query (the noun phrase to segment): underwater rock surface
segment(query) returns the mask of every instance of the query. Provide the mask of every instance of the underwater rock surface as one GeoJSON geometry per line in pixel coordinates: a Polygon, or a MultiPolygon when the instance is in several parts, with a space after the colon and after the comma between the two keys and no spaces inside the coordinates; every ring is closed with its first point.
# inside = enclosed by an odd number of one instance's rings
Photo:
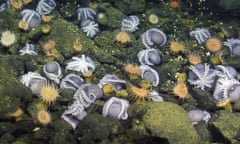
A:
{"type": "Polygon", "coordinates": [[[143,105],[146,110],[146,112],[143,116],[142,122],[145,128],[145,132],[146,130],[150,137],[156,137],[164,139],[167,139],[168,142],[172,144],[178,142],[191,144],[195,144],[200,142],[200,138],[188,118],[188,116],[185,110],[179,106],[175,104],[168,102],[163,102],[157,103],[153,102],[151,103],[147,103],[143,105]]]}
{"type": "Polygon", "coordinates": [[[238,141],[240,125],[239,120],[240,122],[240,114],[238,113],[230,113],[227,111],[222,110],[217,113],[218,117],[212,122],[213,125],[224,138],[220,138],[223,139],[225,138],[226,143],[238,143],[238,141]]]}
{"type": "MultiPolygon", "coordinates": [[[[127,143],[146,144],[150,143],[181,144],[239,143],[240,129],[240,96],[239,92],[240,69],[239,42],[240,34],[239,19],[240,13],[239,0],[158,0],[60,0],[43,0],[39,1],[27,0],[5,0],[0,2],[0,144],[41,144],[45,143],[58,144],[127,143]],[[113,98],[119,98],[129,102],[129,108],[116,111],[129,117],[119,119],[103,114],[104,104],[113,98]],[[82,84],[101,85],[98,89],[103,92],[103,96],[95,101],[93,90],[85,89],[81,91],[80,102],[90,104],[83,108],[73,101],[74,94],[82,84]],[[219,85],[218,77],[225,77],[231,73],[224,66],[232,66],[236,71],[233,78],[229,77],[229,88],[219,89],[217,97],[224,101],[216,100],[215,91],[225,85],[219,85]],[[67,112],[68,119],[77,125],[73,128],[61,116],[72,104],[76,105],[67,112]],[[90,57],[94,68],[90,69],[86,59],[73,61],[73,57],[78,58],[82,55],[90,57]],[[188,73],[198,64],[206,64],[205,70],[201,67],[196,69],[198,77],[192,76],[188,73]],[[220,73],[214,80],[207,76],[211,69],[219,69],[220,73]],[[116,76],[118,79],[109,79],[107,84],[101,84],[103,78],[107,75],[116,76]],[[190,122],[187,112],[194,111],[194,127],[190,122]],[[84,72],[73,71],[67,68],[69,64],[75,68],[80,67],[84,72]],[[70,74],[76,75],[65,81],[63,78],[70,74]],[[80,119],[78,114],[84,110],[86,115],[80,119]],[[198,110],[207,111],[210,115],[202,115],[198,110]],[[231,86],[231,78],[238,84],[231,86]],[[37,74],[36,78],[32,79],[32,72],[37,74]],[[237,42],[227,41],[235,38],[237,42]],[[60,82],[64,82],[65,86],[61,86],[60,82]],[[149,29],[153,31],[146,34],[149,29]],[[26,11],[27,15],[21,16],[26,11]],[[191,31],[195,34],[190,36],[191,31]],[[200,78],[206,76],[205,80],[200,78]],[[24,79],[19,78],[24,75],[24,79]],[[191,83],[188,78],[192,78],[191,83]]],[[[111,109],[111,115],[116,116],[115,110],[111,109]]],[[[114,104],[107,107],[114,108],[114,104]]],[[[122,102],[115,105],[121,106],[122,102]]]]}

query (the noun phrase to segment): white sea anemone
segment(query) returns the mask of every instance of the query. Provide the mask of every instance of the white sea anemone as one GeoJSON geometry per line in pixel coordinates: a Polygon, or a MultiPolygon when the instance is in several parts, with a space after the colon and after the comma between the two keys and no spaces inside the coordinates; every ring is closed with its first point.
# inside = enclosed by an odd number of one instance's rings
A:
{"type": "Polygon", "coordinates": [[[2,45],[8,47],[15,43],[16,41],[16,35],[8,30],[4,32],[3,32],[1,36],[1,40],[0,41],[2,45]]]}

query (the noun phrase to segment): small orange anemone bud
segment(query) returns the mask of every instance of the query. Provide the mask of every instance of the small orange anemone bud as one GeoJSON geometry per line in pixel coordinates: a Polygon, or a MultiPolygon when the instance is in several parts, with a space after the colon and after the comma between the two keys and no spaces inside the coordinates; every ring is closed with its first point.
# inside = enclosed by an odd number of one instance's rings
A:
{"type": "Polygon", "coordinates": [[[188,94],[188,89],[185,83],[184,82],[180,82],[176,84],[173,89],[173,94],[177,96],[181,99],[184,99],[188,96],[189,92],[188,94]]]}
{"type": "Polygon", "coordinates": [[[79,52],[82,51],[83,47],[83,45],[81,43],[79,38],[77,38],[73,44],[73,48],[75,52],[79,52]]]}
{"type": "Polygon", "coordinates": [[[43,45],[43,49],[44,51],[48,51],[54,48],[55,48],[56,42],[53,40],[48,40],[48,42],[47,42],[43,45]]]}
{"type": "Polygon", "coordinates": [[[42,124],[45,125],[49,124],[51,121],[51,117],[50,113],[44,110],[40,110],[39,112],[38,110],[37,117],[38,121],[42,124]]]}
{"type": "Polygon", "coordinates": [[[10,116],[14,118],[19,118],[21,115],[22,117],[23,111],[21,108],[19,108],[14,112],[10,113],[10,116]]]}
{"type": "Polygon", "coordinates": [[[141,75],[142,70],[141,70],[139,66],[131,64],[126,64],[124,67],[124,71],[130,74],[139,75],[141,75]]]}
{"type": "Polygon", "coordinates": [[[54,16],[48,15],[41,15],[41,17],[42,21],[47,23],[51,21],[53,17],[54,16]]]}
{"type": "Polygon", "coordinates": [[[195,65],[201,63],[202,61],[200,56],[196,54],[189,54],[188,56],[188,60],[190,64],[195,65]]]}
{"type": "Polygon", "coordinates": [[[27,30],[29,26],[27,22],[20,20],[18,24],[18,27],[23,30],[27,30]]]}
{"type": "Polygon", "coordinates": [[[169,7],[173,9],[177,9],[180,8],[180,2],[177,0],[170,0],[169,5],[169,7]]]}
{"type": "Polygon", "coordinates": [[[17,10],[22,8],[23,4],[21,0],[11,0],[9,1],[11,6],[16,9],[17,9],[17,10]]]}
{"type": "Polygon", "coordinates": [[[131,39],[128,33],[124,31],[119,32],[116,36],[116,41],[122,43],[123,44],[128,43],[132,40],[131,39]]]}
{"type": "Polygon", "coordinates": [[[51,30],[51,26],[48,24],[43,24],[41,27],[41,32],[44,34],[48,34],[51,30]]]}

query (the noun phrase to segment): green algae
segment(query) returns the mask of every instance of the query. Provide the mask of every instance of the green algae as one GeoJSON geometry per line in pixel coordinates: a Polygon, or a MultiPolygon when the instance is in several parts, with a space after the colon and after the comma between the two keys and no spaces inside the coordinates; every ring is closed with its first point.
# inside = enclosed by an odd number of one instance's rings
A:
{"type": "MultiPolygon", "coordinates": [[[[81,142],[122,143],[146,142],[146,138],[154,142],[188,143],[193,141],[197,143],[199,138],[187,119],[186,112],[181,107],[186,109],[199,108],[210,110],[214,113],[217,111],[216,104],[211,94],[197,89],[189,89],[193,98],[182,101],[170,94],[164,93],[171,93],[172,87],[176,81],[176,74],[180,72],[188,72],[187,54],[194,51],[203,58],[203,62],[209,62],[209,57],[206,55],[207,51],[202,43],[200,46],[194,39],[188,37],[188,32],[195,27],[205,27],[209,28],[214,37],[222,29],[227,29],[228,34],[224,39],[239,36],[236,22],[220,24],[213,16],[195,11],[191,11],[192,6],[186,7],[188,3],[183,1],[180,9],[176,11],[170,10],[167,4],[168,1],[157,1],[146,2],[142,0],[138,1],[134,0],[112,1],[105,2],[101,1],[97,1],[97,12],[101,12],[105,14],[105,19],[96,21],[100,23],[100,31],[94,38],[90,39],[83,33],[78,25],[76,10],[79,2],[81,6],[87,6],[89,1],[79,1],[72,0],[70,1],[58,2],[57,10],[59,10],[61,15],[57,12],[53,11],[54,19],[49,23],[52,27],[50,34],[43,34],[40,30],[41,25],[32,31],[20,31],[17,25],[20,16],[18,11],[7,10],[0,13],[0,32],[7,30],[13,31],[17,36],[17,41],[11,48],[6,48],[0,45],[1,54],[8,55],[0,58],[1,71],[0,82],[0,103],[6,104],[11,107],[1,108],[0,112],[13,112],[19,107],[27,109],[27,115],[32,117],[32,119],[19,122],[7,123],[1,123],[2,125],[6,124],[7,128],[0,128],[0,132],[7,134],[0,137],[5,139],[9,133],[16,137],[14,143],[48,143],[77,143],[81,142]],[[138,63],[136,56],[138,51],[144,48],[140,36],[145,30],[154,27],[159,28],[168,34],[169,40],[178,40],[183,41],[186,45],[188,52],[179,54],[172,54],[166,49],[168,44],[159,49],[155,47],[162,57],[161,65],[153,66],[160,74],[160,79],[161,83],[159,87],[153,89],[163,92],[164,100],[169,102],[154,104],[148,103],[141,109],[137,106],[133,110],[140,109],[140,114],[134,115],[130,112],[128,121],[114,120],[110,118],[103,118],[100,114],[92,113],[93,111],[101,114],[101,107],[106,99],[100,99],[101,106],[94,108],[88,108],[89,115],[85,120],[80,122],[78,130],[74,132],[68,124],[60,118],[62,113],[72,101],[73,92],[65,90],[61,93],[62,97],[57,100],[55,104],[50,106],[49,110],[53,116],[53,123],[49,126],[39,126],[35,121],[36,113],[38,109],[34,103],[37,98],[32,95],[30,90],[23,85],[17,80],[17,76],[25,73],[29,71],[42,71],[42,66],[45,62],[42,57],[44,55],[41,47],[48,40],[56,40],[56,48],[59,53],[57,59],[63,67],[69,61],[72,56],[78,56],[85,54],[91,57],[97,63],[97,68],[92,82],[97,83],[101,77],[107,73],[113,73],[122,78],[128,79],[122,68],[125,63],[138,63]],[[121,26],[121,20],[131,14],[139,16],[141,23],[138,30],[132,34],[132,41],[127,47],[123,48],[119,47],[114,39],[121,26]],[[22,56],[18,56],[18,50],[28,42],[33,42],[39,55],[35,57],[27,55],[22,56]],[[147,18],[152,13],[158,14],[160,20],[158,24],[154,25],[147,23],[147,18]],[[84,48],[79,52],[74,51],[73,44],[78,38],[84,48]],[[37,126],[40,130],[36,131],[31,131],[37,126]],[[170,104],[170,102],[181,105],[170,104]]],[[[238,125],[231,129],[231,125],[227,124],[227,129],[235,132],[226,132],[223,125],[226,125],[222,121],[221,126],[216,125],[217,130],[209,131],[208,126],[204,122],[196,126],[197,132],[204,141],[212,141],[216,142],[216,138],[211,139],[208,132],[215,133],[216,131],[225,136],[228,142],[238,142],[236,133],[238,125]]],[[[230,57],[229,51],[226,55],[226,64],[239,68],[239,57],[230,57]]],[[[239,112],[239,104],[236,102],[234,110],[239,112]]],[[[218,117],[214,122],[218,123],[223,116],[218,117]]],[[[230,119],[237,117],[233,115],[226,116],[230,119]]],[[[234,0],[224,2],[232,4],[234,0]]],[[[196,4],[200,1],[196,0],[192,4],[196,4]]],[[[225,138],[218,141],[225,142],[225,138]]],[[[139,80],[133,84],[139,84],[139,80]]],[[[219,20],[223,21],[222,16],[219,20]]],[[[0,117],[5,120],[6,117],[0,117]]]]}
{"type": "Polygon", "coordinates": [[[119,1],[114,1],[115,6],[120,10],[125,13],[128,14],[130,14],[134,12],[136,13],[137,12],[141,12],[145,9],[146,1],[144,0],[123,0],[119,1]]]}
{"type": "Polygon", "coordinates": [[[108,23],[105,25],[108,26],[110,28],[119,28],[121,27],[121,23],[122,19],[126,17],[126,15],[117,9],[113,7],[112,7],[110,3],[101,3],[98,5],[98,9],[106,14],[106,16],[108,19],[108,23]]]}
{"type": "Polygon", "coordinates": [[[235,143],[239,143],[239,138],[238,140],[240,125],[239,120],[240,122],[240,114],[238,113],[232,113],[228,111],[221,110],[216,113],[217,116],[216,117],[212,122],[213,125],[217,130],[226,140],[226,142],[235,143]]]}
{"type": "MultiPolygon", "coordinates": [[[[145,131],[144,129],[146,135],[147,133],[149,136],[167,139],[169,143],[190,143],[188,144],[194,143],[192,144],[200,143],[200,139],[196,131],[190,122],[187,114],[185,110],[179,106],[170,102],[159,102],[161,103],[153,102],[149,102],[142,105],[146,111],[142,118],[142,124],[144,125],[145,131]]],[[[143,127],[141,126],[137,126],[138,128],[143,129],[143,127]]]]}
{"type": "Polygon", "coordinates": [[[76,131],[76,135],[79,137],[81,137],[83,141],[81,142],[86,143],[93,143],[99,140],[102,141],[106,140],[110,137],[111,133],[116,133],[116,131],[120,132],[121,126],[119,122],[117,122],[117,120],[109,118],[106,118],[99,114],[95,113],[94,113],[87,116],[81,122],[82,124],[77,127],[76,131]]]}
{"type": "Polygon", "coordinates": [[[198,105],[198,107],[205,110],[212,111],[217,109],[217,102],[215,98],[214,100],[214,97],[209,92],[201,90],[202,89],[192,88],[191,87],[190,92],[195,100],[197,101],[198,105]]]}
{"type": "Polygon", "coordinates": [[[240,10],[239,6],[240,8],[240,4],[238,0],[226,0],[228,1],[224,0],[220,0],[219,3],[219,5],[227,10],[240,10]]]}
{"type": "MultiPolygon", "coordinates": [[[[8,67],[3,64],[2,65],[0,68],[0,74],[1,72],[0,79],[0,89],[1,93],[0,94],[0,119],[5,119],[10,117],[9,114],[15,112],[18,108],[26,106],[24,105],[30,101],[31,101],[31,90],[24,86],[16,77],[18,73],[17,70],[16,65],[12,64],[12,65],[8,67]],[[15,70],[13,69],[16,68],[15,70]]],[[[6,62],[3,58],[1,62],[6,62]]],[[[8,62],[15,62],[10,60],[9,60],[8,62]]],[[[22,65],[17,65],[20,66],[22,65]]]]}

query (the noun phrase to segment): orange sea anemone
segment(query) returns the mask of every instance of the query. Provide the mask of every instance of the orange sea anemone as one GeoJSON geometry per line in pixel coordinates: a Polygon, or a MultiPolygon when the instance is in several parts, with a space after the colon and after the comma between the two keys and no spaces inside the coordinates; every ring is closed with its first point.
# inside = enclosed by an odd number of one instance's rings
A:
{"type": "Polygon", "coordinates": [[[47,104],[50,104],[55,102],[56,100],[60,95],[59,96],[59,91],[54,84],[49,84],[49,83],[47,84],[40,89],[40,96],[41,100],[47,104]]]}
{"type": "Polygon", "coordinates": [[[83,47],[82,43],[81,43],[79,38],[77,38],[73,44],[73,48],[75,52],[79,52],[82,51],[83,47]]]}
{"type": "Polygon", "coordinates": [[[11,0],[9,1],[11,6],[16,9],[17,9],[17,10],[22,8],[23,4],[21,0],[11,0]]]}
{"type": "Polygon", "coordinates": [[[232,111],[231,99],[229,98],[222,100],[217,103],[217,107],[222,108],[226,110],[232,111]]]}
{"type": "Polygon", "coordinates": [[[141,75],[142,70],[141,70],[139,66],[132,64],[126,64],[124,67],[124,71],[130,74],[141,75]]]}
{"type": "Polygon", "coordinates": [[[50,50],[54,48],[55,48],[56,42],[53,40],[49,40],[43,45],[43,49],[45,52],[50,50]]]}
{"type": "Polygon", "coordinates": [[[83,73],[82,73],[84,77],[86,82],[89,83],[91,83],[93,79],[94,74],[93,76],[94,72],[93,70],[89,70],[87,71],[83,73]]]}
{"type": "Polygon", "coordinates": [[[37,114],[37,118],[39,122],[40,123],[44,125],[46,125],[50,123],[51,121],[51,116],[49,112],[45,110],[39,110],[37,114]]]}
{"type": "Polygon", "coordinates": [[[171,41],[170,44],[169,49],[170,47],[170,50],[174,53],[184,52],[186,50],[183,44],[179,42],[175,41],[171,41]]]}
{"type": "Polygon", "coordinates": [[[15,119],[16,120],[20,120],[22,115],[23,115],[23,110],[21,108],[17,108],[16,111],[13,112],[9,114],[10,116],[11,117],[15,119]]]}
{"type": "Polygon", "coordinates": [[[130,79],[136,79],[137,77],[137,76],[141,75],[142,71],[139,66],[132,64],[127,64],[124,66],[124,70],[127,74],[128,72],[128,75],[130,79]]]}
{"type": "Polygon", "coordinates": [[[116,41],[125,46],[127,44],[131,42],[131,38],[129,34],[127,32],[123,31],[122,31],[118,33],[115,38],[116,38],[116,41]]]}
{"type": "Polygon", "coordinates": [[[217,51],[221,50],[222,46],[222,42],[217,38],[213,38],[215,37],[211,38],[210,38],[207,40],[205,45],[207,49],[211,52],[219,52],[217,51]]]}
{"type": "Polygon", "coordinates": [[[47,23],[51,21],[53,17],[52,15],[41,15],[41,17],[42,21],[47,23]]]}
{"type": "Polygon", "coordinates": [[[177,9],[180,8],[180,4],[179,0],[170,0],[169,4],[168,2],[169,7],[173,9],[177,9]]]}
{"type": "Polygon", "coordinates": [[[188,94],[188,89],[185,83],[184,82],[180,82],[176,84],[173,88],[173,94],[177,96],[181,99],[184,99],[188,96],[189,92],[188,94]]]}
{"type": "Polygon", "coordinates": [[[188,62],[193,65],[194,65],[198,64],[202,62],[201,56],[200,56],[196,54],[189,54],[188,57],[188,62]]]}
{"type": "Polygon", "coordinates": [[[147,89],[137,87],[129,83],[127,85],[127,90],[129,94],[129,96],[134,97],[132,98],[136,101],[142,101],[146,99],[146,98],[150,96],[150,91],[147,89]]]}

